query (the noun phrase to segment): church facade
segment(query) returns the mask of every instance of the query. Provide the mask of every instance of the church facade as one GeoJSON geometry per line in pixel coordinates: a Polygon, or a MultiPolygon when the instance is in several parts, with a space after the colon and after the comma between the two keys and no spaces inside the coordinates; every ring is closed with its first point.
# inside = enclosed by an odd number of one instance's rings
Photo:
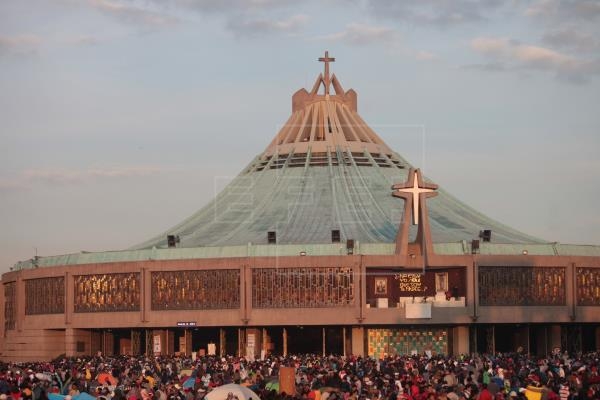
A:
{"type": "Polygon", "coordinates": [[[492,220],[451,196],[385,144],[358,114],[358,96],[354,90],[344,90],[338,78],[328,70],[333,58],[326,53],[320,60],[326,65],[310,92],[302,88],[292,96],[292,115],[267,147],[210,204],[167,231],[127,250],[39,257],[17,264],[1,277],[0,304],[0,360],[48,360],[59,355],[76,356],[94,354],[164,354],[185,353],[234,354],[257,358],[264,353],[294,353],[353,354],[377,357],[410,353],[451,354],[521,350],[543,355],[558,348],[572,352],[600,349],[600,246],[565,245],[532,237],[492,220]]]}

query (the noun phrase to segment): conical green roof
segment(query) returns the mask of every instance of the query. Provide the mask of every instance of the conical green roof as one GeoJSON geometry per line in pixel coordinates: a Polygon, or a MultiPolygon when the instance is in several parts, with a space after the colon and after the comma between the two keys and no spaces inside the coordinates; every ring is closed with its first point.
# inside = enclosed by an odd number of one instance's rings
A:
{"type": "MultiPolygon", "coordinates": [[[[332,230],[340,230],[340,240],[352,239],[365,243],[394,242],[404,205],[402,200],[391,196],[391,184],[406,181],[410,165],[399,155],[390,149],[380,137],[362,120],[357,111],[357,94],[354,90],[344,91],[334,74],[331,78],[319,75],[311,92],[302,89],[294,94],[292,115],[264,152],[260,155],[208,204],[193,215],[165,232],[132,248],[167,247],[167,235],[179,235],[178,247],[227,246],[268,243],[268,231],[275,232],[277,244],[332,243],[332,230]],[[317,93],[322,85],[326,88],[325,93],[317,93]],[[329,94],[329,85],[333,86],[335,94],[329,94]]],[[[440,189],[438,197],[427,200],[433,243],[448,243],[477,238],[481,229],[491,229],[494,243],[543,243],[544,241],[524,234],[487,217],[440,189]]]]}

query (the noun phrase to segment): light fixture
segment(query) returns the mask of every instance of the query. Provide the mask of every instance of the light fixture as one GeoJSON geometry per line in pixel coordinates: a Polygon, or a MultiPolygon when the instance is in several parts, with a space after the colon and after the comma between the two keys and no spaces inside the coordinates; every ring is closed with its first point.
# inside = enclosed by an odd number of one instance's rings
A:
{"type": "Polygon", "coordinates": [[[528,255],[528,250],[524,249],[522,252],[523,255],[528,255]]]}
{"type": "Polygon", "coordinates": [[[304,251],[302,251],[298,254],[300,254],[300,256],[306,256],[306,252],[304,251]]]}
{"type": "Polygon", "coordinates": [[[415,259],[416,257],[416,255],[412,253],[410,254],[409,255],[411,259],[415,259]]]}

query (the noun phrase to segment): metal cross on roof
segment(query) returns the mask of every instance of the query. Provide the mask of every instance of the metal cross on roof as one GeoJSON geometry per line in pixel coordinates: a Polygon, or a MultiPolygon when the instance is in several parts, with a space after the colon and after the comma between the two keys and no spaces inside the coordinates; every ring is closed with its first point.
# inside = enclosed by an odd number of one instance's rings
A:
{"type": "Polygon", "coordinates": [[[438,185],[422,183],[420,177],[420,173],[416,170],[411,170],[412,176],[409,175],[409,179],[407,183],[393,186],[394,191],[393,196],[407,198],[412,195],[412,207],[413,225],[419,225],[420,194],[425,193],[427,198],[429,193],[434,196],[438,194],[434,192],[438,185]]]}
{"type": "Polygon", "coordinates": [[[318,61],[323,62],[324,62],[325,66],[324,73],[324,78],[325,94],[328,95],[329,93],[330,78],[329,73],[329,62],[334,62],[336,58],[332,57],[329,57],[328,51],[325,51],[325,56],[323,57],[318,58],[318,61]]]}

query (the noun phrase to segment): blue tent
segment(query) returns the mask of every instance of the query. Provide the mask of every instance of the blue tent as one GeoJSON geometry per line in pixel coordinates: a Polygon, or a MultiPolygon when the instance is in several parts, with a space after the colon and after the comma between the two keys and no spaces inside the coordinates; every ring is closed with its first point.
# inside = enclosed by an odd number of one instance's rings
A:
{"type": "Polygon", "coordinates": [[[93,396],[85,392],[83,392],[78,395],[73,397],[72,400],[95,400],[97,399],[93,396]]]}
{"type": "Polygon", "coordinates": [[[193,389],[195,385],[196,378],[193,376],[191,376],[184,382],[182,386],[184,389],[188,388],[193,389]]]}

